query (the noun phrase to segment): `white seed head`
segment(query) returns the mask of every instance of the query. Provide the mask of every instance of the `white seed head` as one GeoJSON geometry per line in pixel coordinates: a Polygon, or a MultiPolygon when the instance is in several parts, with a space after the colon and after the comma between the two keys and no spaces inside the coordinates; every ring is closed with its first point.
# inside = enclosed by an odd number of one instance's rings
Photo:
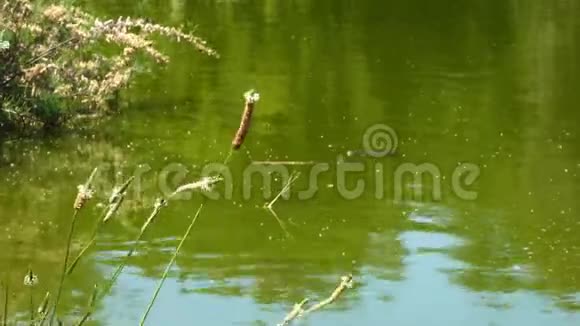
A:
{"type": "Polygon", "coordinates": [[[25,275],[24,280],[23,282],[25,286],[29,286],[30,287],[34,286],[38,284],[38,278],[36,274],[34,274],[30,269],[29,272],[25,275]]]}

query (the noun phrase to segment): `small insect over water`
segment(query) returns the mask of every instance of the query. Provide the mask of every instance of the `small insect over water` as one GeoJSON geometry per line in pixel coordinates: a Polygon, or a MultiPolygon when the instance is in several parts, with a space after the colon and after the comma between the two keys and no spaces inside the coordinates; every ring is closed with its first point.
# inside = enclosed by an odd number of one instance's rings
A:
{"type": "Polygon", "coordinates": [[[244,110],[240,124],[240,126],[232,142],[232,148],[235,150],[239,149],[242,145],[247,134],[249,130],[253,111],[255,103],[259,101],[260,97],[259,93],[252,89],[244,93],[245,105],[244,110]]]}

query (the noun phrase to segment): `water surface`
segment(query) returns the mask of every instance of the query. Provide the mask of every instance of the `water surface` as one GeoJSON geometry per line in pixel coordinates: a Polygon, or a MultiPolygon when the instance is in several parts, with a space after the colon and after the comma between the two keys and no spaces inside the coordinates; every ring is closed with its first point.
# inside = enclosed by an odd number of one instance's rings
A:
{"type": "MultiPolygon", "coordinates": [[[[290,199],[277,202],[275,208],[292,237],[288,238],[274,217],[261,207],[269,198],[262,198],[258,180],[248,200],[237,185],[232,199],[208,202],[177,260],[149,318],[149,325],[275,325],[302,298],[323,299],[333,291],[341,275],[352,273],[356,284],[339,301],[302,322],[307,325],[578,325],[580,304],[580,225],[578,199],[580,191],[579,91],[580,9],[576,1],[378,1],[319,0],[207,1],[196,0],[142,1],[79,1],[85,9],[106,16],[149,16],[162,23],[194,28],[222,54],[220,59],[205,58],[186,45],[164,43],[163,48],[174,60],[165,68],[152,68],[127,92],[124,112],[95,130],[44,139],[2,141],[0,145],[0,256],[1,276],[9,281],[12,294],[10,310],[25,319],[30,297],[21,280],[30,265],[40,278],[35,300],[57,285],[75,191],[95,166],[101,167],[99,194],[82,214],[73,247],[76,251],[87,239],[113,184],[133,174],[141,175],[118,217],[102,231],[96,246],[65,285],[63,308],[72,316],[80,315],[95,283],[104,283],[130,248],[155,199],[165,190],[158,182],[168,168],[187,167],[187,177],[169,175],[169,187],[198,178],[205,163],[223,161],[239,121],[242,93],[253,86],[262,94],[244,150],[234,156],[229,165],[238,178],[252,160],[327,161],[331,169],[318,178],[319,190],[314,198],[300,201],[295,194],[308,186],[309,166],[292,166],[288,169],[302,172],[290,199]],[[381,158],[345,154],[351,150],[358,154],[366,128],[385,123],[398,133],[398,153],[381,158]],[[441,199],[433,199],[434,180],[405,178],[402,199],[395,196],[394,170],[407,163],[436,165],[441,175],[441,199]],[[360,197],[348,201],[338,192],[336,166],[338,157],[365,165],[365,172],[349,175],[347,185],[352,189],[358,177],[368,184],[360,197]],[[459,164],[468,162],[480,167],[481,175],[469,189],[477,192],[477,200],[464,200],[452,190],[452,173],[459,164]],[[376,164],[383,166],[384,197],[375,198],[376,164]],[[424,196],[413,198],[415,189],[423,190],[424,196]]],[[[175,201],[165,208],[108,297],[99,303],[93,325],[136,325],[172,253],[202,199],[196,196],[189,200],[175,201]]],[[[274,183],[274,192],[283,188],[280,181],[274,183]]]]}

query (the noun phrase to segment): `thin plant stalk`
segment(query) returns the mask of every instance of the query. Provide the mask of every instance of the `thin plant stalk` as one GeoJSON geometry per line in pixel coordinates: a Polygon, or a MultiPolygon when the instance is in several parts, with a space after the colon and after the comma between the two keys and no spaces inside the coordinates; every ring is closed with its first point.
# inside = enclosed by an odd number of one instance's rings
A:
{"type": "Polygon", "coordinates": [[[74,270],[76,266],[80,260],[96,240],[97,228],[96,228],[94,232],[95,232],[92,236],[88,243],[84,246],[72,263],[71,263],[66,272],[66,275],[71,275],[74,270]]]}
{"type": "Polygon", "coordinates": [[[8,282],[5,282],[4,287],[5,294],[4,297],[4,306],[3,321],[3,325],[6,326],[7,326],[8,310],[9,292],[9,287],[8,282]]]}
{"type": "Polygon", "coordinates": [[[33,287],[30,287],[30,317],[31,325],[32,325],[35,319],[35,313],[34,300],[33,291],[33,287]]]}
{"type": "Polygon", "coordinates": [[[72,218],[69,231],[68,230],[67,242],[63,264],[63,267],[55,299],[54,308],[52,314],[50,318],[51,325],[57,313],[58,305],[65,279],[67,270],[68,260],[70,253],[70,249],[72,241],[72,238],[76,224],[79,209],[75,209],[72,218]]]}
{"type": "Polygon", "coordinates": [[[33,272],[31,268],[29,266],[29,269],[24,278],[24,285],[29,288],[30,306],[30,318],[31,324],[34,323],[35,317],[34,296],[34,288],[37,284],[38,282],[38,278],[33,272]]]}
{"type": "Polygon", "coordinates": [[[290,177],[288,181],[274,199],[266,205],[266,207],[271,209],[275,203],[279,200],[279,198],[287,192],[295,181],[299,178],[300,174],[299,172],[293,172],[290,177]]]}
{"type": "Polygon", "coordinates": [[[92,231],[91,237],[88,243],[84,246],[76,257],[71,264],[67,268],[66,275],[71,275],[74,270],[74,269],[82,257],[95,241],[99,230],[102,224],[102,218],[98,220],[97,221],[92,231]]]}
{"type": "Polygon", "coordinates": [[[122,271],[126,265],[129,259],[133,254],[137,248],[141,239],[148,228],[152,222],[159,213],[162,207],[166,206],[166,201],[160,198],[157,201],[152,212],[149,217],[143,225],[137,237],[134,242],[134,244],[127,254],[123,259],[115,271],[110,281],[104,287],[100,297],[106,296],[120,275],[122,271]]]}
{"type": "Polygon", "coordinates": [[[134,245],[133,246],[117,267],[110,280],[106,283],[100,296],[101,298],[107,295],[114,284],[120,275],[124,268],[128,260],[133,254],[137,248],[140,241],[144,233],[143,228],[134,241],[134,245]]]}
{"type": "Polygon", "coordinates": [[[89,300],[86,312],[76,325],[81,326],[89,319],[93,312],[96,301],[97,295],[98,290],[97,285],[95,285],[91,296],[89,300]]]}
{"type": "Polygon", "coordinates": [[[74,260],[70,265],[67,270],[67,275],[73,274],[72,273],[80,260],[88,250],[94,243],[101,227],[112,218],[115,213],[117,212],[124,200],[125,195],[128,188],[131,183],[136,177],[132,176],[119,188],[114,189],[110,199],[107,208],[103,212],[102,217],[97,220],[92,232],[91,237],[89,241],[81,250],[74,260]]]}
{"type": "Polygon", "coordinates": [[[321,309],[326,306],[334,302],[348,289],[353,288],[353,276],[351,275],[341,276],[341,281],[337,287],[329,297],[313,306],[303,312],[303,315],[305,315],[321,309]]]}
{"type": "Polygon", "coordinates": [[[167,265],[159,282],[143,316],[141,317],[140,325],[143,326],[153,306],[164,283],[167,277],[169,272],[175,261],[182,247],[190,233],[204,206],[203,202],[199,207],[189,226],[184,234],[175,251],[170,261],[167,265]]]}
{"type": "Polygon", "coordinates": [[[351,274],[342,276],[340,282],[336,288],[329,297],[321,301],[307,309],[303,309],[309,300],[310,299],[306,298],[299,303],[294,305],[293,309],[289,312],[281,323],[277,324],[277,326],[285,326],[289,325],[296,319],[307,315],[335,302],[346,290],[353,287],[353,278],[351,274]]]}
{"type": "Polygon", "coordinates": [[[50,292],[47,292],[41,304],[38,308],[38,317],[40,320],[38,324],[36,325],[43,326],[45,322],[48,315],[48,310],[50,298],[50,292]]]}
{"type": "Polygon", "coordinates": [[[273,206],[279,199],[282,196],[287,192],[295,181],[299,178],[300,174],[299,172],[293,172],[290,177],[288,181],[274,199],[268,203],[264,206],[275,218],[283,231],[286,235],[287,238],[292,238],[292,236],[287,229],[286,225],[280,218],[276,212],[273,208],[273,206]]]}
{"type": "Polygon", "coordinates": [[[95,168],[87,180],[85,184],[78,187],[79,190],[73,206],[74,206],[74,210],[70,227],[67,238],[67,241],[62,271],[57,292],[55,299],[53,312],[49,320],[51,325],[53,323],[54,319],[57,314],[58,309],[58,305],[62,291],[67,270],[68,262],[72,240],[76,224],[78,214],[83,207],[86,202],[92,197],[92,191],[90,190],[91,184],[97,172],[97,168],[95,168]]]}
{"type": "MultiPolygon", "coordinates": [[[[254,90],[250,90],[244,94],[245,104],[239,128],[235,135],[229,152],[224,161],[224,165],[228,163],[232,156],[234,151],[237,151],[243,144],[248,132],[249,132],[251,119],[255,104],[260,98],[259,94],[254,90]]],[[[202,202],[173,254],[170,261],[167,265],[150,301],[144,314],[141,319],[140,324],[142,326],[144,325],[151,310],[167,277],[169,272],[175,261],[182,247],[192,230],[204,206],[204,202],[202,202]]]]}

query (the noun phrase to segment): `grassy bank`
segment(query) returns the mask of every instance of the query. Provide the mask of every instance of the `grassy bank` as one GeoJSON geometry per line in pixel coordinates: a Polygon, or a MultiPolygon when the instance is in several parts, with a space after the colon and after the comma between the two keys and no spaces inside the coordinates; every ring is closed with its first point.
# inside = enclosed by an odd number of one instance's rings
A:
{"type": "Polygon", "coordinates": [[[188,43],[204,54],[217,57],[217,53],[200,38],[177,28],[158,25],[141,18],[98,18],[76,7],[60,5],[35,5],[29,0],[1,1],[0,30],[0,133],[56,128],[65,125],[79,116],[97,116],[105,114],[115,108],[121,91],[127,87],[137,72],[137,63],[146,62],[159,65],[168,63],[170,58],[160,51],[156,41],[164,39],[188,43]]]}

